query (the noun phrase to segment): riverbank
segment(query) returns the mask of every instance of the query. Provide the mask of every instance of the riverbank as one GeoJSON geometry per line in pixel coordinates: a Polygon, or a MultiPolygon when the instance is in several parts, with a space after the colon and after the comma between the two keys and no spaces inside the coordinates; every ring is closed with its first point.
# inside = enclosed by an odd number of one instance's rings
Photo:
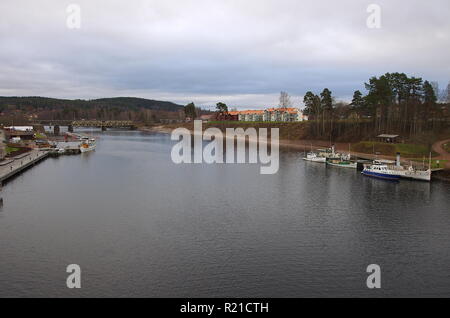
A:
{"type": "MultiPolygon", "coordinates": [[[[353,150],[349,151],[349,146],[350,148],[356,143],[346,143],[340,142],[330,143],[330,141],[322,140],[308,140],[310,139],[293,140],[281,139],[279,141],[280,147],[288,148],[296,150],[306,151],[329,147],[335,145],[336,150],[340,152],[350,153],[354,156],[366,159],[380,159],[395,160],[396,156],[395,155],[379,154],[377,155],[353,150]]],[[[141,127],[140,130],[143,131],[170,134],[175,127],[170,126],[166,125],[158,125],[160,126],[145,127],[141,127]]],[[[407,161],[413,160],[417,160],[417,157],[403,157],[402,160],[407,161]]],[[[445,158],[437,157],[437,159],[445,160],[445,158]]],[[[187,127],[182,127],[188,129],[192,132],[194,131],[187,127]]]]}
{"type": "Polygon", "coordinates": [[[18,156],[14,158],[11,158],[3,163],[0,167],[0,183],[2,183],[22,172],[24,170],[46,158],[49,154],[49,151],[33,150],[26,154],[18,156]]]}
{"type": "MultiPolygon", "coordinates": [[[[303,151],[318,150],[316,149],[331,147],[332,145],[330,141],[320,140],[292,140],[280,139],[279,142],[280,148],[285,148],[295,150],[303,151]]],[[[433,167],[439,159],[441,162],[439,168],[444,170],[435,172],[436,179],[444,180],[450,182],[450,154],[446,153],[444,149],[438,150],[440,143],[444,144],[448,141],[443,141],[438,144],[433,145],[433,151],[435,156],[433,159],[433,167]]],[[[337,142],[332,144],[334,144],[336,151],[344,153],[350,153],[353,157],[357,157],[363,159],[372,160],[377,159],[396,160],[396,155],[378,154],[372,154],[351,150],[356,143],[347,143],[337,142]]],[[[157,125],[159,126],[145,127],[141,127],[140,130],[146,132],[151,132],[169,134],[177,127],[172,125],[157,125]]],[[[419,164],[420,159],[416,156],[411,157],[403,156],[401,160],[404,164],[409,164],[412,162],[419,164]]],[[[188,127],[182,127],[189,129],[193,134],[193,130],[188,127]]]]}

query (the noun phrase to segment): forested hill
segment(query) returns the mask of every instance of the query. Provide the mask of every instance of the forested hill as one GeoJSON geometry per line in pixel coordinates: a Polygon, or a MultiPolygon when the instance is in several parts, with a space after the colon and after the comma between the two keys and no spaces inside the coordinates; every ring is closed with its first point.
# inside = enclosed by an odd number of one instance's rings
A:
{"type": "Polygon", "coordinates": [[[109,98],[97,99],[90,102],[94,102],[93,103],[119,107],[129,107],[133,108],[134,107],[138,108],[142,107],[147,109],[156,110],[172,111],[176,112],[177,111],[184,110],[184,106],[173,103],[173,102],[152,100],[140,98],[126,97],[118,97],[116,98],[109,98]]]}
{"type": "Polygon", "coordinates": [[[78,100],[60,99],[41,97],[0,97],[0,110],[8,107],[12,107],[18,109],[28,109],[33,108],[37,110],[59,110],[65,108],[77,109],[90,107],[95,108],[114,108],[122,110],[131,110],[135,111],[141,109],[176,112],[182,109],[183,106],[170,102],[153,100],[140,98],[128,97],[106,98],[90,100],[78,100]]]}
{"type": "Polygon", "coordinates": [[[9,123],[24,123],[31,122],[35,120],[67,120],[86,119],[109,120],[131,120],[144,123],[152,123],[160,121],[162,119],[180,119],[184,112],[183,106],[167,101],[160,101],[140,98],[128,97],[106,98],[90,100],[79,100],[60,99],[41,97],[0,97],[0,124],[9,123]]]}

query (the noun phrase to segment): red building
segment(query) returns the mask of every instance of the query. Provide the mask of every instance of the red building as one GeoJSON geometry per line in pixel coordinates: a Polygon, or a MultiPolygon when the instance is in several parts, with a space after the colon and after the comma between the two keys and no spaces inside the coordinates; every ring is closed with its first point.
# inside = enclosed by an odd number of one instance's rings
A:
{"type": "Polygon", "coordinates": [[[239,112],[237,111],[231,111],[227,113],[221,113],[217,114],[217,120],[220,121],[239,121],[239,112]]]}

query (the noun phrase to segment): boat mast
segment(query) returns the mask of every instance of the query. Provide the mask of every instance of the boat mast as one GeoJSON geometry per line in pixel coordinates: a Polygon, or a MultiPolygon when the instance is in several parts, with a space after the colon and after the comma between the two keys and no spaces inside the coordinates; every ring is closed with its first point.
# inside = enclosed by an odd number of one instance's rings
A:
{"type": "Polygon", "coordinates": [[[430,151],[429,160],[429,169],[431,173],[431,164],[432,158],[432,154],[430,151]]]}

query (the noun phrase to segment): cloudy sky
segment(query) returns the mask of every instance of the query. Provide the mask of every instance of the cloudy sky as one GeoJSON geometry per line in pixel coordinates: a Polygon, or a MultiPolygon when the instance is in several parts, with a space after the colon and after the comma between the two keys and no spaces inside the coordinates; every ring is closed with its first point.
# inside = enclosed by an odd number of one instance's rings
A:
{"type": "Polygon", "coordinates": [[[0,5],[0,96],[28,96],[33,95],[67,98],[92,98],[122,96],[132,96],[168,100],[183,104],[191,101],[204,106],[224,101],[232,107],[245,108],[260,108],[277,104],[279,92],[283,89],[291,95],[295,106],[301,106],[302,95],[309,89],[317,93],[327,86],[338,99],[348,100],[355,89],[364,90],[364,83],[370,76],[397,71],[439,82],[441,87],[446,86],[450,78],[450,4],[448,0],[417,1],[315,0],[311,1],[289,0],[137,0],[129,1],[99,0],[73,1],[57,0],[1,0],[0,5]],[[373,3],[381,6],[381,28],[367,28],[368,6],[373,3]],[[67,20],[73,22],[73,16],[66,10],[70,4],[80,5],[81,28],[68,28],[67,20]]]}

